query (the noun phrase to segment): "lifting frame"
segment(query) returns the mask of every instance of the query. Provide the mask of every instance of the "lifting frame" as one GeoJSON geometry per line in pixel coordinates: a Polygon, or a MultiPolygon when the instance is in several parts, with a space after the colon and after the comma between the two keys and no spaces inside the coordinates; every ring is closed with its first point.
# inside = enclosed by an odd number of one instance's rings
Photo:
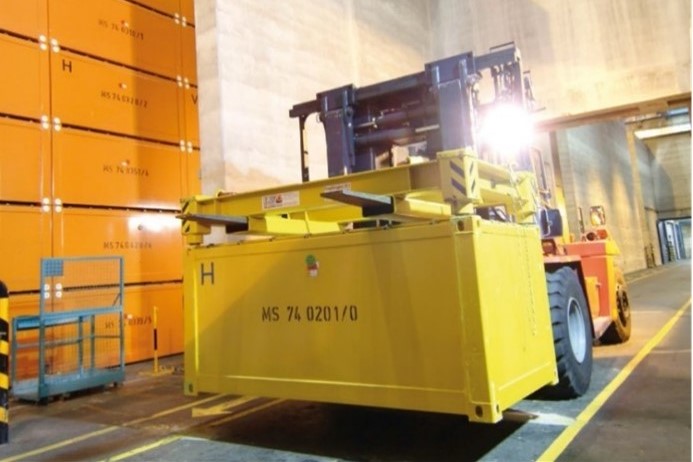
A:
{"type": "Polygon", "coordinates": [[[225,226],[227,231],[264,235],[311,235],[344,231],[351,223],[376,219],[409,222],[450,219],[454,215],[472,214],[480,206],[502,206],[521,223],[534,223],[538,206],[534,174],[526,172],[517,172],[480,160],[470,151],[447,151],[439,154],[436,161],[353,174],[345,177],[339,177],[245,193],[213,197],[197,196],[184,202],[182,207],[183,233],[188,245],[200,245],[204,235],[209,234],[211,225],[225,226]]]}

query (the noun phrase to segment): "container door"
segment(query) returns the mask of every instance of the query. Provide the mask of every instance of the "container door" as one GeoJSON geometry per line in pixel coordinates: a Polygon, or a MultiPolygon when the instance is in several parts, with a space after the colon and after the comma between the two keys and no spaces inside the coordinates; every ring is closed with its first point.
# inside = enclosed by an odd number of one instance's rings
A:
{"type": "Polygon", "coordinates": [[[50,196],[50,131],[41,128],[40,124],[5,118],[0,118],[0,174],[0,201],[40,203],[42,199],[50,196]]]}
{"type": "Polygon", "coordinates": [[[198,89],[194,87],[189,88],[184,90],[185,123],[185,130],[186,140],[194,146],[199,148],[200,144],[199,124],[198,101],[198,89]]]}
{"type": "MultiPolygon", "coordinates": [[[[38,334],[38,330],[29,330],[15,333],[14,333],[17,344],[24,347],[12,352],[13,358],[12,364],[14,375],[10,378],[15,381],[38,377],[38,350],[37,346],[39,338],[38,334]]],[[[35,294],[23,294],[15,295],[11,294],[9,300],[9,309],[10,323],[16,316],[37,316],[39,313],[39,296],[36,292],[35,294]]],[[[38,263],[35,269],[35,273],[38,274],[38,263]]],[[[49,362],[53,358],[47,358],[49,362]]]]}
{"type": "Polygon", "coordinates": [[[33,291],[38,291],[40,283],[40,258],[51,256],[50,225],[51,227],[50,213],[38,206],[24,206],[2,205],[0,209],[0,262],[0,277],[6,284],[10,292],[33,291]]]}
{"type": "Polygon", "coordinates": [[[48,116],[50,107],[49,86],[49,55],[47,49],[41,49],[41,45],[35,42],[16,38],[0,34],[0,62],[13,64],[3,66],[2,73],[3,77],[0,83],[0,114],[30,118],[38,120],[43,116],[48,116]]]}
{"type": "Polygon", "coordinates": [[[179,353],[183,351],[183,322],[182,289],[181,284],[165,284],[161,285],[133,286],[125,289],[125,316],[126,362],[140,361],[152,358],[154,353],[153,333],[154,329],[154,309],[157,308],[157,336],[158,356],[164,356],[179,353]]]}
{"type": "Polygon", "coordinates": [[[159,12],[173,17],[175,15],[180,13],[180,6],[178,1],[172,0],[137,0],[140,4],[144,5],[149,8],[153,9],[159,12]]]}
{"type": "Polygon", "coordinates": [[[46,35],[47,27],[47,0],[0,0],[0,30],[8,31],[12,33],[22,35],[37,40],[40,35],[46,35]]]}
{"type": "Polygon", "coordinates": [[[182,36],[182,61],[183,69],[182,74],[191,84],[196,85],[198,81],[197,79],[196,44],[196,37],[195,28],[191,27],[183,27],[181,32],[182,36]]]}
{"type": "Polygon", "coordinates": [[[117,210],[87,209],[66,207],[61,212],[54,215],[54,234],[55,256],[62,256],[111,255],[124,257],[124,271],[126,283],[178,281],[182,280],[182,239],[180,231],[180,223],[173,213],[140,212],[117,210]]]}
{"type": "Polygon", "coordinates": [[[103,0],[95,1],[73,0],[50,0],[50,37],[58,40],[61,47],[85,53],[136,68],[159,74],[175,79],[180,73],[180,48],[179,27],[172,18],[161,15],[146,8],[121,0],[103,0]]]}
{"type": "Polygon", "coordinates": [[[183,197],[190,197],[201,193],[201,166],[200,151],[196,149],[185,155],[184,170],[182,177],[184,182],[183,187],[183,197]]]}
{"type": "Polygon", "coordinates": [[[194,0],[180,0],[180,6],[181,14],[188,24],[195,24],[194,0]]]}
{"type": "Polygon", "coordinates": [[[179,210],[182,193],[181,186],[181,166],[186,155],[177,147],[71,129],[65,129],[54,134],[54,174],[55,194],[64,204],[79,205],[105,205],[119,207],[179,210]]]}
{"type": "Polygon", "coordinates": [[[52,94],[53,114],[61,120],[63,125],[69,125],[75,127],[96,129],[118,134],[179,144],[181,138],[178,116],[179,112],[178,87],[176,82],[164,79],[63,51],[54,55],[51,60],[52,76],[52,94]]]}

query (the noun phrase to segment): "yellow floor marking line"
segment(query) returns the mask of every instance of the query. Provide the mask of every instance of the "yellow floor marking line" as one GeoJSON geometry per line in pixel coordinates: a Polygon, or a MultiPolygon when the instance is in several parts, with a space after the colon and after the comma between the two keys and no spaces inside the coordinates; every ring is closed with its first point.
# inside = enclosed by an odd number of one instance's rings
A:
{"type": "Polygon", "coordinates": [[[680,307],[672,318],[660,329],[658,333],[647,342],[642,348],[616,376],[588,405],[577,417],[574,423],[566,428],[558,437],[544,452],[537,460],[543,462],[555,461],[570,443],[610,397],[631,374],[638,365],[663,339],[670,331],[676,323],[691,305],[691,298],[684,305],[680,307]]]}
{"type": "Polygon", "coordinates": [[[229,396],[228,394],[219,394],[204,399],[159,412],[159,413],[124,423],[120,426],[128,426],[135,425],[142,422],[152,420],[161,417],[183,410],[190,408],[215,400],[229,396]]]}
{"type": "Polygon", "coordinates": [[[285,399],[276,399],[264,404],[221,419],[210,424],[210,426],[216,427],[222,425],[231,421],[239,419],[248,415],[268,408],[279,404],[286,401],[285,399]]]}
{"type": "Polygon", "coordinates": [[[121,427],[108,427],[103,429],[85,434],[77,437],[66,440],[34,450],[3,459],[3,462],[12,462],[47,452],[66,446],[80,442],[84,440],[106,434],[121,427]]]}
{"type": "Polygon", "coordinates": [[[122,460],[151,450],[177,441],[183,437],[181,436],[170,436],[157,441],[144,446],[142,446],[106,459],[106,462],[110,462],[122,460]]]}
{"type": "MultiPolygon", "coordinates": [[[[164,438],[149,444],[145,445],[106,459],[106,462],[112,462],[122,460],[157,448],[174,442],[184,438],[189,439],[183,435],[177,435],[164,438]]],[[[233,415],[211,424],[211,426],[217,426],[231,421],[236,420],[251,414],[268,408],[278,404],[284,401],[283,399],[278,399],[233,415]]]]}
{"type": "Polygon", "coordinates": [[[3,462],[12,462],[41,454],[73,444],[92,438],[106,434],[125,427],[138,424],[146,421],[155,419],[167,415],[211,401],[224,397],[229,395],[224,394],[222,395],[216,395],[200,400],[160,412],[153,415],[130,421],[117,426],[112,426],[78,436],[49,445],[4,459],[3,462]]]}
{"type": "Polygon", "coordinates": [[[258,397],[250,396],[242,397],[220,403],[209,408],[200,408],[196,407],[192,409],[192,418],[205,417],[232,413],[234,409],[246,403],[259,399],[258,397]]]}

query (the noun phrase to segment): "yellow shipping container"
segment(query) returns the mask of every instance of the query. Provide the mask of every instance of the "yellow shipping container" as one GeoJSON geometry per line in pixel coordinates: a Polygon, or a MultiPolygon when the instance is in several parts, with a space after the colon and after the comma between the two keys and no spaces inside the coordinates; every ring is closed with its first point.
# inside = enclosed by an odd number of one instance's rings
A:
{"type": "Polygon", "coordinates": [[[242,394],[464,414],[474,421],[497,422],[506,408],[557,378],[540,238],[537,228],[467,217],[438,223],[207,247],[190,248],[186,251],[184,289],[186,325],[185,388],[187,393],[204,392],[242,394]]]}

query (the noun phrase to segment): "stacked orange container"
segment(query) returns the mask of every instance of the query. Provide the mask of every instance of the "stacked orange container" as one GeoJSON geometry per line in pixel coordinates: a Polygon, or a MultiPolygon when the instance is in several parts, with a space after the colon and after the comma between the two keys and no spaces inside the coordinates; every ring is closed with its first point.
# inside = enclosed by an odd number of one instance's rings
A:
{"type": "Polygon", "coordinates": [[[46,256],[121,255],[125,258],[126,361],[136,361],[152,357],[153,307],[158,307],[159,355],[182,352],[182,242],[179,222],[175,217],[181,198],[198,192],[200,165],[193,0],[30,0],[5,0],[0,18],[0,61],[5,63],[0,94],[0,250],[0,278],[9,285],[11,316],[36,313],[38,309],[39,259],[46,256]]]}

